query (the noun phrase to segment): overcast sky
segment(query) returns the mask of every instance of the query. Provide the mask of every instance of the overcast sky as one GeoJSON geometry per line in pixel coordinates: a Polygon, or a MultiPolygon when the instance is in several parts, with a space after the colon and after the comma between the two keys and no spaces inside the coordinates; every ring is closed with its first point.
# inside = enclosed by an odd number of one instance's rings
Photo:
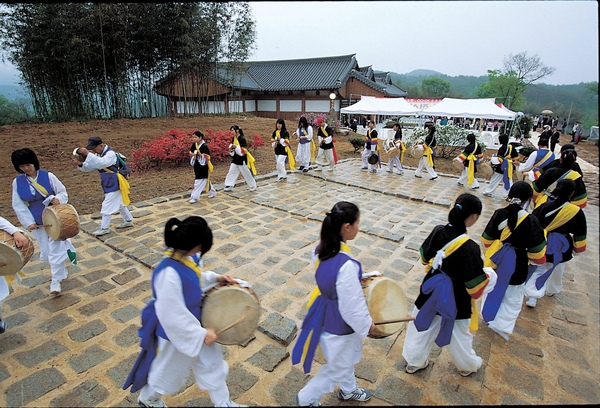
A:
{"type": "Polygon", "coordinates": [[[396,72],[402,74],[417,69],[430,69],[452,76],[464,75],[485,76],[488,69],[503,69],[503,57],[525,51],[531,56],[537,54],[543,64],[556,68],[555,73],[541,81],[552,85],[598,81],[599,60],[598,49],[598,1],[408,1],[294,2],[250,2],[256,23],[257,47],[250,61],[305,58],[356,54],[359,66],[372,66],[375,70],[396,72]]]}
{"type": "MultiPolygon", "coordinates": [[[[430,69],[452,76],[464,75],[485,76],[488,69],[502,69],[504,57],[526,51],[531,56],[537,54],[544,65],[556,68],[555,73],[541,81],[552,85],[598,81],[599,61],[598,1],[584,1],[404,1],[296,2],[278,1],[250,2],[256,24],[257,42],[250,61],[308,58],[355,54],[360,67],[372,65],[374,70],[395,72],[402,74],[417,69],[430,69]]],[[[13,67],[0,63],[0,84],[12,84],[18,82],[18,76],[13,67]]]]}

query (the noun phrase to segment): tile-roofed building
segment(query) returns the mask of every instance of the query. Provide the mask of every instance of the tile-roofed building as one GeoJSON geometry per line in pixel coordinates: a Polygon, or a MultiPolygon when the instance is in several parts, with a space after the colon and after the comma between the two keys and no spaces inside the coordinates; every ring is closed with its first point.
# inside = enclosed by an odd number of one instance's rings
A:
{"type": "Polygon", "coordinates": [[[289,60],[257,61],[245,62],[239,70],[232,70],[225,64],[219,64],[215,73],[208,82],[204,82],[189,80],[183,81],[181,77],[172,75],[160,81],[155,88],[158,94],[167,97],[173,114],[196,113],[221,113],[244,112],[251,113],[261,117],[282,118],[288,120],[294,120],[303,113],[314,112],[328,112],[333,108],[337,112],[343,107],[360,100],[360,95],[384,97],[398,97],[407,96],[406,92],[392,84],[388,73],[375,73],[371,66],[360,68],[354,54],[340,56],[289,60]],[[336,99],[331,101],[330,93],[335,93],[336,99]]]}

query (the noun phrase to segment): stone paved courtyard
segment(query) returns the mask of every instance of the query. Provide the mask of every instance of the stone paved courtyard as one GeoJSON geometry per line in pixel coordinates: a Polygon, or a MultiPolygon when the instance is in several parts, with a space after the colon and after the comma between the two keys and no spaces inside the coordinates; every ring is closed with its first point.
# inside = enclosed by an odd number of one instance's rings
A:
{"type": "MultiPolygon", "coordinates": [[[[424,273],[418,257],[418,247],[436,224],[445,223],[450,202],[467,189],[457,186],[455,177],[441,175],[436,181],[414,178],[414,170],[407,170],[403,176],[387,174],[384,167],[375,174],[360,172],[360,160],[350,159],[339,163],[334,172],[289,173],[287,182],[277,183],[274,173],[258,179],[259,190],[251,193],[241,178],[233,193],[224,193],[220,184],[216,198],[189,205],[189,192],[131,204],[135,227],[123,231],[114,228],[121,218],[114,215],[110,234],[97,238],[89,234],[98,226],[99,214],[81,217],[82,232],[72,239],[78,254],[78,265],[71,266],[60,297],[49,295],[50,272],[36,255],[24,269],[26,276],[4,303],[8,331],[0,336],[0,406],[136,406],[137,396],[121,388],[139,351],[137,331],[140,321],[140,311],[151,298],[150,281],[151,268],[162,258],[164,223],[171,217],[204,216],[214,232],[214,246],[204,259],[204,269],[233,275],[249,282],[262,302],[259,328],[244,346],[221,346],[230,368],[228,382],[232,397],[237,402],[257,406],[293,406],[294,396],[307,380],[300,367],[291,365],[290,355],[314,281],[310,253],[318,241],[321,219],[337,200],[354,201],[361,210],[360,233],[349,245],[365,271],[377,270],[400,284],[406,294],[410,312],[424,273]]],[[[364,356],[356,368],[359,385],[373,391],[373,399],[367,403],[339,402],[333,393],[320,401],[327,405],[395,405],[600,404],[598,221],[598,206],[588,206],[585,210],[588,222],[587,252],[568,263],[563,293],[551,298],[542,298],[535,309],[524,308],[508,343],[483,325],[475,335],[474,349],[485,361],[479,372],[465,379],[458,374],[445,350],[435,349],[430,357],[431,366],[415,375],[404,374],[404,361],[401,354],[405,330],[384,339],[365,339],[364,356]]],[[[206,392],[198,389],[191,376],[181,393],[163,398],[168,406],[212,406],[206,392]]],[[[491,199],[475,192],[484,202],[484,213],[469,233],[477,242],[492,212],[505,204],[499,188],[491,199]]],[[[313,363],[313,374],[320,364],[313,363]]]]}

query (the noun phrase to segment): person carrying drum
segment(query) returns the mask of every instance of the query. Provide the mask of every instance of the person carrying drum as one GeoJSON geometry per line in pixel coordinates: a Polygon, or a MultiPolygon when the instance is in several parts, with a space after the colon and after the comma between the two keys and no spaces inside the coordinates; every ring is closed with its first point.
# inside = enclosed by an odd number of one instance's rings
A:
{"type": "Polygon", "coordinates": [[[462,160],[464,167],[457,183],[460,186],[464,186],[465,182],[470,186],[471,190],[475,190],[479,188],[479,182],[475,176],[477,172],[477,165],[482,158],[483,160],[483,150],[476,141],[475,135],[471,133],[467,135],[467,141],[468,143],[464,150],[459,157],[462,160]]]}
{"type": "Polygon", "coordinates": [[[403,175],[404,171],[402,163],[404,158],[404,153],[406,149],[402,141],[402,126],[398,123],[394,123],[393,128],[395,132],[394,137],[394,142],[395,148],[399,149],[400,153],[399,155],[390,157],[388,159],[388,168],[386,171],[389,173],[393,173],[394,165],[399,169],[399,175],[403,175]]]}
{"type": "Polygon", "coordinates": [[[525,294],[529,297],[525,305],[535,307],[538,299],[545,295],[552,296],[561,292],[562,288],[562,279],[566,263],[572,259],[574,255],[583,253],[586,249],[587,227],[586,216],[582,209],[570,202],[575,190],[575,181],[567,179],[562,179],[557,184],[548,201],[535,209],[532,213],[539,221],[541,225],[547,232],[546,264],[538,265],[525,285],[525,294]]]}
{"type": "Polygon", "coordinates": [[[494,290],[482,298],[482,315],[489,328],[506,340],[513,331],[517,319],[522,308],[524,293],[524,285],[528,275],[528,264],[543,265],[546,261],[546,239],[544,231],[536,217],[530,215],[524,208],[532,197],[533,191],[528,182],[518,181],[512,185],[508,195],[509,204],[505,207],[496,210],[488,222],[481,237],[482,242],[487,249],[485,253],[485,265],[494,268],[497,274],[497,280],[494,290]]]}
{"type": "Polygon", "coordinates": [[[224,360],[220,346],[216,341],[218,336],[213,328],[204,328],[200,322],[203,288],[214,283],[235,283],[234,279],[228,274],[219,275],[211,271],[203,271],[201,257],[211,249],[213,241],[212,231],[203,218],[198,216],[191,216],[182,221],[176,218],[169,219],[165,225],[164,238],[167,249],[165,258],[154,268],[151,279],[152,290],[154,299],[142,310],[142,325],[140,332],[142,349],[122,389],[130,387],[132,393],[141,388],[137,403],[145,407],[165,407],[162,395],[175,393],[183,387],[191,368],[199,388],[207,390],[214,406],[233,407],[241,406],[231,401],[226,379],[229,370],[228,365],[224,360]]]}
{"type": "Polygon", "coordinates": [[[378,163],[372,164],[369,161],[369,156],[378,154],[378,134],[375,128],[375,122],[369,119],[367,133],[365,138],[364,149],[362,153],[362,165],[361,170],[367,170],[372,173],[376,173],[378,163]]]}
{"type": "MultiPolygon", "coordinates": [[[[30,239],[18,228],[3,217],[0,216],[0,229],[13,237],[16,248],[20,249],[25,247],[30,239]]],[[[7,329],[6,322],[2,318],[2,301],[9,295],[10,291],[9,286],[11,281],[14,280],[11,276],[0,276],[0,334],[4,333],[7,329]]]]}
{"type": "Polygon", "coordinates": [[[76,262],[76,251],[69,239],[56,241],[49,237],[43,226],[42,214],[45,208],[51,205],[64,204],[68,202],[68,196],[66,188],[54,174],[40,168],[39,161],[35,152],[28,148],[12,151],[11,157],[12,163],[16,171],[21,174],[14,179],[12,185],[12,206],[19,221],[27,230],[32,232],[38,244],[40,252],[40,260],[47,262],[50,266],[51,276],[50,292],[56,294],[61,292],[61,281],[67,278],[68,272],[65,266],[65,262],[68,258],[72,263],[76,262]]]}
{"type": "Polygon", "coordinates": [[[423,155],[420,159],[416,170],[414,175],[418,178],[422,178],[421,171],[425,168],[431,177],[430,180],[435,180],[438,178],[437,174],[434,170],[435,166],[434,162],[435,150],[437,143],[434,135],[436,130],[434,125],[430,125],[427,129],[428,129],[428,134],[422,144],[423,150],[423,155]]]}
{"type": "Polygon", "coordinates": [[[518,152],[514,147],[508,143],[509,139],[509,136],[505,134],[500,134],[498,138],[500,145],[496,156],[491,157],[491,163],[494,173],[491,178],[487,187],[483,190],[483,194],[488,197],[491,197],[493,192],[500,184],[502,181],[505,192],[507,196],[513,182],[513,174],[514,168],[513,159],[518,158],[518,152]]]}
{"type": "Polygon", "coordinates": [[[204,134],[198,130],[191,135],[194,142],[190,149],[190,163],[194,169],[195,178],[194,187],[191,193],[190,202],[192,204],[196,203],[199,199],[203,191],[207,191],[209,199],[216,197],[216,191],[210,179],[210,173],[212,172],[213,166],[210,160],[210,151],[204,140],[204,134]]]}
{"type": "Polygon", "coordinates": [[[362,274],[361,264],[352,255],[346,242],[355,238],[359,230],[360,213],[358,207],[353,203],[342,201],[335,204],[331,210],[327,212],[320,233],[320,242],[312,254],[316,265],[315,277],[317,286],[309,301],[309,309],[303,322],[301,331],[292,352],[292,364],[303,363],[304,372],[309,373],[317,346],[320,345],[326,362],[315,376],[301,389],[296,398],[299,406],[320,406],[318,399],[332,391],[337,383],[340,387],[337,397],[343,401],[367,401],[372,397],[370,392],[358,387],[354,373],[354,367],[360,360],[362,353],[362,342],[365,337],[377,330],[370,315],[361,284],[362,274]]]}
{"type": "Polygon", "coordinates": [[[473,301],[494,287],[496,275],[492,269],[484,268],[479,245],[466,235],[466,230],[477,222],[482,210],[482,202],[477,196],[467,193],[458,196],[453,207],[448,214],[448,224],[436,226],[420,247],[421,262],[427,266],[427,273],[421,285],[412,315],[416,319],[408,323],[402,354],[406,361],[405,373],[412,374],[424,369],[429,365],[428,357],[435,342],[440,347],[447,346],[452,359],[460,375],[467,376],[477,371],[482,365],[482,358],[477,356],[472,346],[473,338],[472,331],[477,329],[477,310],[473,301]]]}
{"type": "Polygon", "coordinates": [[[109,228],[112,214],[119,211],[124,221],[115,228],[121,229],[133,227],[133,217],[128,208],[129,202],[128,194],[129,190],[128,185],[118,174],[118,159],[116,153],[97,136],[93,136],[88,139],[87,147],[77,149],[77,153],[86,158],[83,163],[74,158],[73,160],[77,165],[78,169],[83,172],[90,172],[96,170],[100,173],[101,185],[104,192],[104,199],[102,203],[101,212],[102,216],[100,228],[92,232],[93,235],[100,236],[110,233],[109,228]],[[121,188],[121,183],[126,183],[128,188],[122,190],[121,188]]]}

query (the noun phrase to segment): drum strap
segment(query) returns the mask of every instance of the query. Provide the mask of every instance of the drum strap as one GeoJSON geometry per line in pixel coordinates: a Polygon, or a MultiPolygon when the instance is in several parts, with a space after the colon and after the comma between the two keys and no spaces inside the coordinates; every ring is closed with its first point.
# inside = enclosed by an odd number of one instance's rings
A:
{"type": "Polygon", "coordinates": [[[200,266],[193,261],[188,257],[182,255],[177,252],[173,249],[169,249],[163,253],[173,259],[178,262],[179,262],[193,270],[197,274],[200,279],[201,277],[201,270],[200,266]]]}

